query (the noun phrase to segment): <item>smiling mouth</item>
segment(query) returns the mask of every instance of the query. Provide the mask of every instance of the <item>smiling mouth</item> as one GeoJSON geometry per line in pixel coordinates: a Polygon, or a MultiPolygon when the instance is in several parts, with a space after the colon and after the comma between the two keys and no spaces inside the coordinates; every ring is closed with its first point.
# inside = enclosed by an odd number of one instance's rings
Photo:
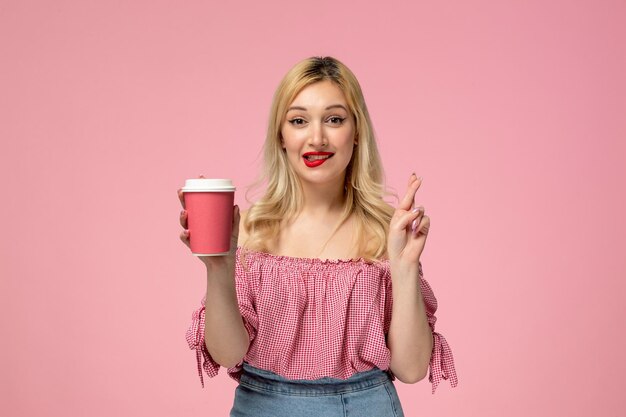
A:
{"type": "Polygon", "coordinates": [[[332,154],[328,154],[330,155],[304,155],[304,158],[309,161],[313,161],[329,159],[331,156],[332,158],[332,154]]]}
{"type": "Polygon", "coordinates": [[[304,154],[303,155],[304,163],[309,167],[313,168],[319,166],[332,157],[335,154],[328,152],[309,152],[304,154]]]}

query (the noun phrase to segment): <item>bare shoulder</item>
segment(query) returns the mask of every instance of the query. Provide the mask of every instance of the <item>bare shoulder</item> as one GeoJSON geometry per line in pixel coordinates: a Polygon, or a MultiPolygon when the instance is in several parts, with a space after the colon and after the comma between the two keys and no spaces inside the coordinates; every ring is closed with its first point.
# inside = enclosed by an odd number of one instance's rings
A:
{"type": "MultiPolygon", "coordinates": [[[[366,241],[366,249],[367,253],[375,253],[378,249],[378,247],[382,244],[387,248],[387,236],[384,236],[384,240],[385,241],[381,242],[380,237],[372,232],[373,228],[366,227],[362,232],[364,236],[364,240],[366,241]]],[[[384,202],[384,206],[390,218],[394,215],[396,208],[387,201],[382,201],[384,202]]],[[[385,250],[380,259],[388,259],[388,252],[385,250]]]]}
{"type": "Polygon", "coordinates": [[[244,242],[246,241],[248,237],[248,233],[246,231],[244,225],[246,217],[247,219],[248,209],[245,210],[241,210],[240,213],[239,231],[238,240],[238,246],[243,246],[244,242]]]}

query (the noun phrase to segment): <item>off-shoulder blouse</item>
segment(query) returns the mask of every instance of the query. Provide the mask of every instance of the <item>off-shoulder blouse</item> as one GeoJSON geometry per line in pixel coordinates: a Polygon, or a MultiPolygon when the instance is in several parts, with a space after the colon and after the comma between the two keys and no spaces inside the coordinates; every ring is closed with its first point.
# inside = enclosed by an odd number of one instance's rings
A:
{"type": "MultiPolygon", "coordinates": [[[[391,320],[392,306],[392,282],[388,260],[373,262],[362,259],[352,260],[327,260],[281,256],[239,248],[236,254],[235,280],[239,309],[250,340],[249,350],[240,363],[227,370],[229,376],[239,381],[243,360],[253,366],[273,372],[286,378],[311,380],[326,377],[345,379],[356,373],[376,368],[388,371],[391,357],[386,342],[391,320]]],[[[421,263],[419,267],[420,288],[425,305],[428,322],[433,332],[434,341],[430,364],[429,380],[432,384],[433,394],[442,379],[449,380],[453,387],[458,385],[452,352],[445,338],[434,330],[436,319],[437,301],[429,284],[423,277],[421,263]]],[[[217,376],[220,365],[213,360],[206,347],[204,338],[205,298],[199,308],[193,312],[191,324],[185,335],[190,348],[196,351],[197,364],[201,382],[204,387],[202,368],[209,377],[217,376]]]]}

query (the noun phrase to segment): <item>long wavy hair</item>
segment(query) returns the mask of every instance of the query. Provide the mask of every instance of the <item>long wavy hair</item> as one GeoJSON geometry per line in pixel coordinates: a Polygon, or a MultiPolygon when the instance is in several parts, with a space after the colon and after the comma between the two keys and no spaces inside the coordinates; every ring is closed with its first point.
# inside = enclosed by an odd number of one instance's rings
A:
{"type": "Polygon", "coordinates": [[[357,252],[360,257],[371,260],[377,260],[386,256],[388,230],[393,208],[383,200],[385,192],[383,170],[373,128],[361,88],[354,74],[342,63],[333,57],[311,57],[296,64],[283,78],[274,95],[270,113],[267,134],[263,150],[263,170],[258,184],[266,184],[266,189],[261,198],[251,206],[244,221],[244,227],[249,236],[244,246],[248,249],[269,252],[279,236],[281,221],[292,219],[300,212],[303,202],[303,194],[299,179],[289,164],[281,142],[281,128],[285,120],[288,107],[299,93],[306,87],[319,81],[330,80],[342,90],[355,123],[355,138],[358,142],[346,170],[344,201],[341,219],[335,231],[353,214],[355,219],[357,252]]]}

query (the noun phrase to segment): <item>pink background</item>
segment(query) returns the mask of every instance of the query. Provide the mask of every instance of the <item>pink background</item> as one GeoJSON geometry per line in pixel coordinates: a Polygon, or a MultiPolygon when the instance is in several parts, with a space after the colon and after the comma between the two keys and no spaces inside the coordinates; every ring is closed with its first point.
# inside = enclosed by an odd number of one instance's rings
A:
{"type": "Polygon", "coordinates": [[[401,193],[411,171],[425,178],[418,199],[432,219],[431,235],[423,257],[424,271],[440,302],[438,327],[453,347],[460,383],[456,390],[444,382],[433,397],[428,382],[397,386],[407,416],[616,416],[624,414],[625,291],[626,87],[626,4],[622,1],[493,1],[348,3],[335,1],[299,2],[49,1],[1,0],[0,5],[0,184],[1,188],[0,307],[0,416],[227,416],[236,384],[223,372],[202,390],[184,333],[206,287],[203,266],[179,241],[177,190],[187,178],[203,175],[233,178],[238,187],[237,202],[245,207],[244,189],[255,180],[271,97],[278,81],[295,62],[312,55],[333,55],[351,67],[361,82],[379,138],[389,185],[401,193]]]}

